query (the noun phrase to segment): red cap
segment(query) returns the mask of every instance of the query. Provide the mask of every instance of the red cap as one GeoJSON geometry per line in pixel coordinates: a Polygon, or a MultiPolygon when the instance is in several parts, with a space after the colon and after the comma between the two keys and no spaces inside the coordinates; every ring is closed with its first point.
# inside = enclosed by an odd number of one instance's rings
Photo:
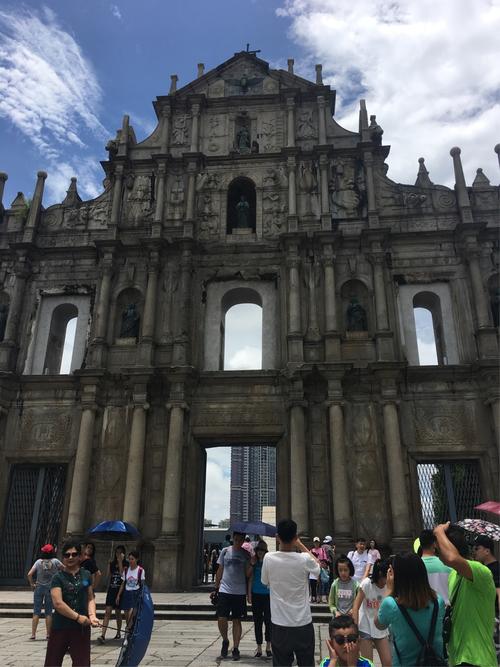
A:
{"type": "Polygon", "coordinates": [[[51,544],[47,544],[43,546],[40,551],[43,553],[52,553],[54,552],[54,548],[51,544]]]}

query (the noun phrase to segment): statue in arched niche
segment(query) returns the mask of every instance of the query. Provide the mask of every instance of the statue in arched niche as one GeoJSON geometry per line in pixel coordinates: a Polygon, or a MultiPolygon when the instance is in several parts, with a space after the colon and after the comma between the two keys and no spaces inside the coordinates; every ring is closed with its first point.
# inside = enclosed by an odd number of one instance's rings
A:
{"type": "Polygon", "coordinates": [[[126,309],[122,312],[121,324],[119,336],[121,338],[137,338],[139,334],[140,316],[137,310],[136,304],[132,303],[127,305],[126,309]]]}
{"type": "Polygon", "coordinates": [[[244,195],[241,195],[239,201],[236,206],[236,221],[235,228],[242,229],[251,227],[250,220],[250,207],[249,203],[244,195]]]}
{"type": "Polygon", "coordinates": [[[358,301],[357,297],[352,296],[346,312],[347,325],[346,328],[347,331],[367,331],[368,329],[366,312],[365,310],[358,301]]]}

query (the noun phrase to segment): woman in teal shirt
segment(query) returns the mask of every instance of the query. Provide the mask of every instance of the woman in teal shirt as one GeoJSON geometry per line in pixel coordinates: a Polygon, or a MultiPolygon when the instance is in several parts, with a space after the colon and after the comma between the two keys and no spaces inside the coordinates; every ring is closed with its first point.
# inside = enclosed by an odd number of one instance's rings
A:
{"type": "Polygon", "coordinates": [[[443,654],[442,630],[445,607],[443,599],[432,590],[429,584],[426,568],[420,557],[413,553],[406,553],[394,556],[394,561],[387,574],[387,595],[381,604],[375,624],[379,629],[390,628],[394,646],[392,660],[393,667],[400,667],[406,665],[415,665],[422,651],[422,645],[401,612],[400,607],[404,608],[424,639],[428,639],[435,603],[437,607],[437,617],[432,645],[436,654],[442,658],[443,654]]]}
{"type": "Polygon", "coordinates": [[[254,657],[262,657],[262,649],[263,637],[262,628],[263,622],[265,627],[266,657],[272,657],[271,642],[271,623],[270,600],[270,591],[268,587],[262,583],[261,578],[262,565],[264,557],[267,552],[267,544],[261,539],[255,549],[255,562],[252,563],[252,574],[249,579],[248,584],[248,601],[252,606],[255,636],[257,647],[254,657]]]}

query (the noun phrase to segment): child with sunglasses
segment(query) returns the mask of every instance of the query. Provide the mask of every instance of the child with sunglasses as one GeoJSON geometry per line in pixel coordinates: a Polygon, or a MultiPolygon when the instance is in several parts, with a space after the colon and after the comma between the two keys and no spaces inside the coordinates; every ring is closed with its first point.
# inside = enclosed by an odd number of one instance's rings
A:
{"type": "Polygon", "coordinates": [[[373,667],[373,663],[360,655],[358,628],[351,615],[341,615],[332,618],[329,623],[329,638],[326,642],[329,653],[329,657],[322,660],[319,667],[329,667],[330,664],[340,667],[373,667]]]}

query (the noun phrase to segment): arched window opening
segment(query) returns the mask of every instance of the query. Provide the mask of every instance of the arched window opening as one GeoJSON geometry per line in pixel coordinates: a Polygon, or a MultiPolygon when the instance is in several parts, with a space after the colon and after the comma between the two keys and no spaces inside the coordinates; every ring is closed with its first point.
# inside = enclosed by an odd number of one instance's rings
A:
{"type": "Polygon", "coordinates": [[[227,233],[231,234],[236,230],[243,230],[255,232],[256,228],[256,197],[255,184],[249,178],[243,177],[238,177],[231,182],[228,189],[227,202],[227,233]]]}
{"type": "Polygon", "coordinates": [[[417,344],[419,365],[441,365],[447,363],[445,348],[440,300],[438,296],[430,292],[422,292],[415,295],[413,299],[413,304],[417,344]]]}
{"type": "Polygon", "coordinates": [[[78,315],[78,309],[73,304],[61,304],[54,309],[52,316],[49,333],[43,373],[52,375],[59,374],[65,374],[71,372],[71,363],[73,355],[76,327],[76,322],[78,315]],[[74,320],[74,324],[69,328],[69,323],[74,320]],[[63,356],[64,358],[64,368],[63,365],[63,356]]]}
{"type": "Polygon", "coordinates": [[[223,298],[222,304],[221,339],[221,370],[260,370],[262,366],[262,305],[260,296],[251,289],[241,288],[229,291],[223,298]]]}

